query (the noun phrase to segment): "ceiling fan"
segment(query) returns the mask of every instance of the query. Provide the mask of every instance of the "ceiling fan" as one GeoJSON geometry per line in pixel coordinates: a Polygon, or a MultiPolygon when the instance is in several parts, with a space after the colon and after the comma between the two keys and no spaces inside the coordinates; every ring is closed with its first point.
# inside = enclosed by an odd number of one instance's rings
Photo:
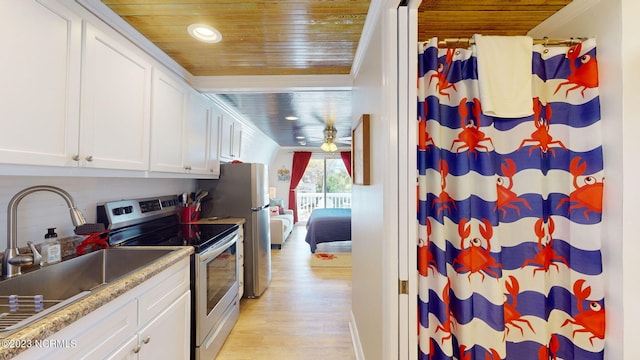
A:
{"type": "Polygon", "coordinates": [[[337,130],[333,126],[329,125],[323,130],[323,138],[314,138],[323,142],[320,147],[323,151],[330,152],[334,152],[338,150],[338,145],[345,145],[350,146],[351,142],[351,137],[337,137],[337,130]]]}

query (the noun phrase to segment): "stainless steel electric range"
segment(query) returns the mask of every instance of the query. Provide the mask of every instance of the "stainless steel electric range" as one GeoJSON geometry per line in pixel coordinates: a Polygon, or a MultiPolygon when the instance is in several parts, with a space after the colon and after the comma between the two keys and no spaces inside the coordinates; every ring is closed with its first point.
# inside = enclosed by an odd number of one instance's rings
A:
{"type": "Polygon", "coordinates": [[[97,205],[97,221],[104,224],[109,231],[109,246],[191,246],[195,249],[191,259],[191,303],[192,323],[191,340],[192,346],[191,359],[214,359],[239,316],[238,282],[239,264],[237,254],[238,224],[181,224],[178,216],[181,206],[177,196],[163,196],[161,197],[114,201],[97,205]]]}

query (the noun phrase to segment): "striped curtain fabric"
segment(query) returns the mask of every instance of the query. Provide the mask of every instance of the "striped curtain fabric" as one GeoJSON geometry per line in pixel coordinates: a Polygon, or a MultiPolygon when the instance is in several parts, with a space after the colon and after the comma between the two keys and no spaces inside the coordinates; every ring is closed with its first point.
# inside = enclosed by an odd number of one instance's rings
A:
{"type": "Polygon", "coordinates": [[[604,279],[600,252],[603,236],[601,229],[603,184],[604,177],[595,39],[590,39],[572,47],[546,47],[534,44],[532,70],[533,116],[510,119],[484,116],[479,98],[476,60],[473,49],[438,49],[436,38],[420,45],[418,91],[418,190],[419,355],[419,359],[515,359],[519,360],[564,359],[603,359],[605,339],[604,279]]]}

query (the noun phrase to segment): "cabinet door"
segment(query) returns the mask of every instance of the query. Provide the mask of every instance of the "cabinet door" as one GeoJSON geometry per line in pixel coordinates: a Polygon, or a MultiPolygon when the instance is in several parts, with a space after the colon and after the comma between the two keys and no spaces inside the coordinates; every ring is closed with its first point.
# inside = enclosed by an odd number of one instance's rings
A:
{"type": "Polygon", "coordinates": [[[200,94],[194,91],[190,94],[189,115],[187,118],[185,141],[185,151],[186,157],[185,164],[188,168],[190,173],[197,174],[209,174],[209,169],[207,156],[208,154],[208,133],[210,124],[211,112],[211,103],[200,94]]]}
{"type": "Polygon", "coordinates": [[[153,75],[151,125],[151,142],[150,167],[151,171],[185,172],[187,164],[183,162],[185,149],[183,145],[186,111],[188,99],[188,89],[187,85],[177,81],[158,70],[154,68],[153,75]]]}
{"type": "Polygon", "coordinates": [[[0,75],[3,90],[0,97],[0,163],[59,166],[75,165],[72,158],[78,147],[78,137],[81,43],[81,19],[54,1],[16,0],[1,0],[0,11],[3,15],[0,24],[0,42],[3,47],[0,63],[0,75]]]}
{"type": "Polygon", "coordinates": [[[240,159],[241,157],[242,132],[242,124],[236,121],[233,126],[232,137],[232,152],[231,154],[234,159],[240,159]]]}
{"type": "Polygon", "coordinates": [[[82,99],[80,148],[79,159],[82,166],[101,168],[136,170],[149,170],[150,110],[151,66],[138,51],[116,32],[105,33],[86,23],[84,41],[84,59],[82,77],[82,99]]]}
{"type": "Polygon", "coordinates": [[[188,291],[168,307],[150,323],[139,332],[138,338],[140,349],[138,353],[140,360],[148,359],[152,360],[161,359],[188,359],[190,355],[190,291],[188,291]]]}
{"type": "Polygon", "coordinates": [[[219,136],[220,140],[220,158],[224,160],[232,160],[233,156],[232,152],[233,152],[232,146],[233,132],[234,121],[231,117],[222,112],[220,122],[220,132],[219,136]]]}
{"type": "Polygon", "coordinates": [[[138,347],[138,339],[137,335],[133,337],[120,348],[113,353],[104,359],[107,360],[133,360],[138,359],[138,354],[140,349],[138,347]]]}
{"type": "Polygon", "coordinates": [[[220,174],[220,158],[219,154],[220,144],[220,126],[222,114],[216,106],[212,105],[209,129],[208,150],[207,161],[210,175],[217,178],[220,174]]]}

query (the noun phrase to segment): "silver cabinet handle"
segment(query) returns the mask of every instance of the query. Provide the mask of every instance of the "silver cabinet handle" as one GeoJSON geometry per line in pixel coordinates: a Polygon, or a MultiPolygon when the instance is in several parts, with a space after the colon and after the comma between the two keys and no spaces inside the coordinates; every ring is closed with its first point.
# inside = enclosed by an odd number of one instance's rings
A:
{"type": "Polygon", "coordinates": [[[192,170],[192,167],[190,165],[186,165],[185,168],[185,170],[189,170],[188,171],[192,170]]]}
{"type": "Polygon", "coordinates": [[[140,345],[136,346],[133,350],[133,353],[138,354],[141,349],[140,345]]]}
{"type": "Polygon", "coordinates": [[[150,338],[148,335],[143,341],[144,344],[148,344],[150,342],[150,338]]]}
{"type": "Polygon", "coordinates": [[[91,155],[89,155],[85,157],[85,160],[89,162],[92,162],[93,160],[93,156],[91,155]]]}
{"type": "Polygon", "coordinates": [[[72,157],[72,160],[77,161],[81,160],[80,159],[80,156],[78,154],[74,154],[72,157]]]}

